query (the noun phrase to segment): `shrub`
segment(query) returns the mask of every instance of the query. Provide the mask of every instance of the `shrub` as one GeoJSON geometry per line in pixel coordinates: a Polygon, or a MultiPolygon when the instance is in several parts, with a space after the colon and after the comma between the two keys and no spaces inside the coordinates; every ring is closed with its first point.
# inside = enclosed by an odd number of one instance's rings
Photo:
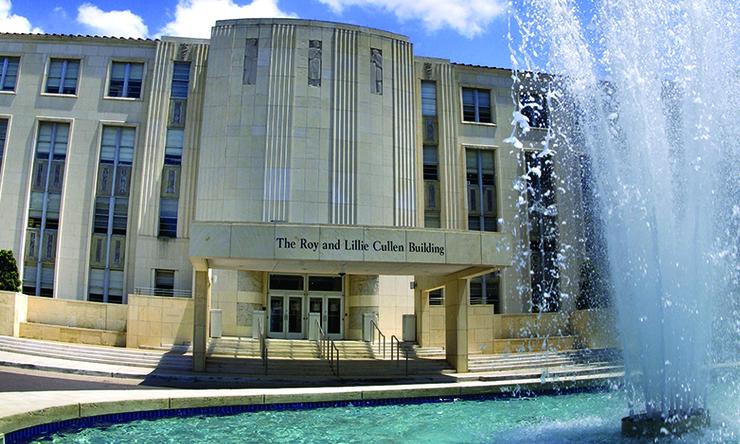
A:
{"type": "Polygon", "coordinates": [[[0,250],[0,290],[7,291],[11,291],[15,292],[20,291],[21,282],[16,261],[11,250],[0,250]]]}

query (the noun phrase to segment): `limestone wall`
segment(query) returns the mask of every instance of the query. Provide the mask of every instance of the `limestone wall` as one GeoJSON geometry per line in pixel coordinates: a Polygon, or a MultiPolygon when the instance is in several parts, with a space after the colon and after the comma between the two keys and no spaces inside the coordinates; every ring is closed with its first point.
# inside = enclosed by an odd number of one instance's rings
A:
{"type": "Polygon", "coordinates": [[[27,309],[27,299],[25,295],[19,293],[4,291],[0,291],[0,335],[13,336],[18,336],[19,332],[19,323],[25,322],[27,309]]]}
{"type": "Polygon", "coordinates": [[[569,324],[569,313],[557,312],[555,313],[546,313],[534,314],[530,313],[516,314],[508,314],[494,315],[493,330],[493,339],[507,339],[550,336],[561,336],[568,335],[570,331],[569,324]]]}
{"type": "Polygon", "coordinates": [[[571,315],[571,322],[573,333],[578,336],[577,342],[580,348],[617,348],[621,347],[618,331],[616,325],[616,314],[613,310],[607,309],[591,309],[587,310],[578,310],[571,315]]]}
{"type": "Polygon", "coordinates": [[[126,346],[130,348],[145,347],[157,347],[191,343],[193,332],[193,299],[189,298],[147,296],[139,295],[129,295],[128,304],[128,326],[126,338],[126,346]]]}
{"type": "Polygon", "coordinates": [[[389,341],[392,334],[402,340],[402,320],[404,314],[414,314],[413,292],[410,288],[410,283],[413,279],[408,276],[380,276],[379,295],[379,327],[389,341]]]}
{"type": "Polygon", "coordinates": [[[28,305],[27,314],[27,321],[31,323],[47,324],[51,325],[123,332],[127,329],[127,309],[125,305],[47,298],[43,297],[27,296],[28,305]]]}

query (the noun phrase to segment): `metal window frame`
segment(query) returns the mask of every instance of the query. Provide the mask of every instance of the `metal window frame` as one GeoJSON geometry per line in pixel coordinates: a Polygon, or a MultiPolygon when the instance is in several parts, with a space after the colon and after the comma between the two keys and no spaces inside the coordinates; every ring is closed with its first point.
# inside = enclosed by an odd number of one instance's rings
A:
{"type": "Polygon", "coordinates": [[[81,67],[80,59],[52,57],[49,60],[44,91],[45,94],[56,94],[72,96],[77,95],[79,80],[79,74],[81,67]],[[78,75],[75,81],[75,91],[72,93],[65,93],[63,92],[65,80],[67,80],[66,74],[69,62],[76,62],[80,63],[80,67],[78,67],[78,75]],[[60,75],[60,82],[56,92],[52,92],[48,91],[49,85],[48,83],[50,78],[49,73],[50,75],[52,64],[56,61],[62,61],[62,69],[60,75]]]}
{"type": "Polygon", "coordinates": [[[16,81],[13,85],[12,89],[5,90],[5,85],[7,74],[8,68],[10,64],[10,59],[18,59],[18,71],[20,71],[20,57],[16,56],[3,56],[2,61],[2,66],[0,69],[0,91],[13,92],[15,91],[17,84],[17,74],[16,77],[16,81]]]}
{"type": "MultiPolygon", "coordinates": [[[[45,174],[45,182],[44,186],[41,219],[39,230],[37,255],[36,260],[35,295],[41,295],[42,273],[44,258],[40,251],[44,240],[47,222],[47,215],[49,196],[49,185],[52,167],[47,167],[45,174]]],[[[51,124],[51,135],[49,145],[49,151],[46,158],[47,165],[51,166],[57,144],[56,140],[57,136],[58,125],[68,125],[70,123],[50,121],[39,122],[37,130],[36,147],[34,154],[34,160],[37,160],[39,137],[42,124],[51,124]]],[[[66,153],[69,149],[65,149],[65,169],[66,167],[66,153]]],[[[52,281],[52,294],[54,290],[54,285],[52,281]]],[[[54,269],[57,265],[54,261],[54,269]]],[[[67,143],[69,143],[69,136],[67,143]]]]}

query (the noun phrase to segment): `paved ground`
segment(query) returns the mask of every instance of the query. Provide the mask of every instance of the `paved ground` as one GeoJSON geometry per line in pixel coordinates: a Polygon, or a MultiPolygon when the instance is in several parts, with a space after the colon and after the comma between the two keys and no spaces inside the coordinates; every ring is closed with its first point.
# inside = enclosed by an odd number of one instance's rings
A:
{"type": "Polygon", "coordinates": [[[117,378],[108,378],[80,375],[68,375],[59,373],[13,368],[0,366],[0,392],[16,392],[37,391],[41,389],[47,391],[70,390],[116,390],[151,389],[152,387],[143,385],[141,380],[117,378]]]}

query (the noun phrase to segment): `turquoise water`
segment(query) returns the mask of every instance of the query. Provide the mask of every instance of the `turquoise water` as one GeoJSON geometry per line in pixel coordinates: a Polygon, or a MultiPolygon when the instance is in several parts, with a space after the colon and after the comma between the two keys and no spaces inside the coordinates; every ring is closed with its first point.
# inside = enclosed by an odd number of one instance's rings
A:
{"type": "MultiPolygon", "coordinates": [[[[137,421],[105,427],[86,429],[71,433],[58,433],[41,442],[68,443],[216,443],[223,444],[235,442],[262,443],[408,443],[513,443],[526,442],[549,443],[587,443],[640,442],[621,439],[619,419],[627,414],[625,396],[620,392],[585,393],[529,398],[482,400],[462,400],[426,404],[360,407],[334,407],[304,410],[270,411],[243,413],[230,416],[201,416],[137,421]]],[[[665,442],[699,442],[740,443],[740,401],[729,393],[718,390],[713,393],[712,427],[708,431],[665,442]]]]}

